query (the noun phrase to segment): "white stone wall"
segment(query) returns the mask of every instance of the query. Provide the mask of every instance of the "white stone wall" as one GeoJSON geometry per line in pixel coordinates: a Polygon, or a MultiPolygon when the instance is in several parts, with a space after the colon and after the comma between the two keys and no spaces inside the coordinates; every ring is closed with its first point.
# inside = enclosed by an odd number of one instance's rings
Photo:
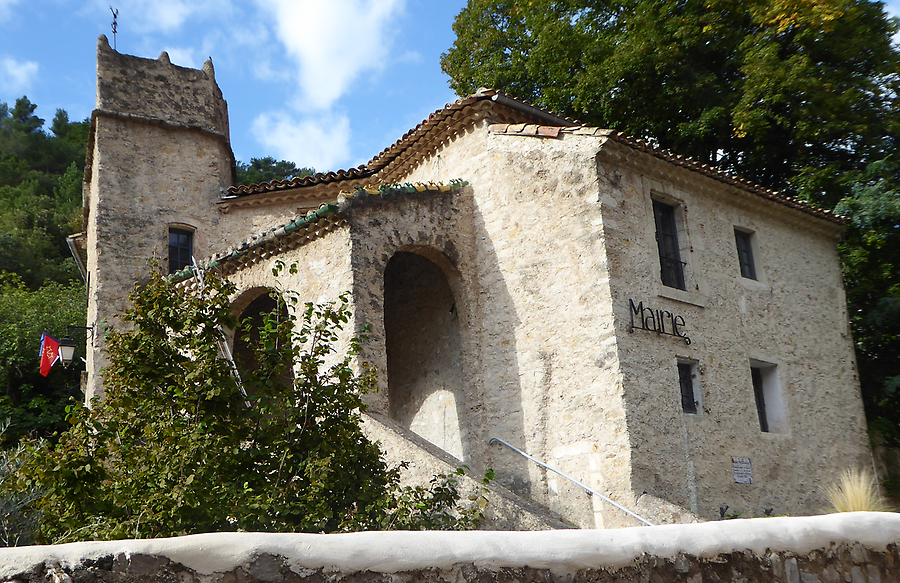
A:
{"type": "Polygon", "coordinates": [[[163,539],[82,542],[40,547],[0,548],[0,575],[4,580],[37,583],[48,581],[102,581],[110,583],[149,583],[227,581],[262,583],[330,581],[393,583],[517,581],[523,583],[586,581],[621,583],[639,581],[716,581],[740,583],[785,583],[892,582],[900,579],[900,518],[891,513],[847,513],[829,516],[736,520],[690,525],[671,525],[615,531],[487,532],[372,532],[333,534],[253,533],[211,533],[163,539]]]}
{"type": "MultiPolygon", "coordinates": [[[[307,302],[317,303],[337,302],[341,294],[352,292],[353,280],[351,269],[349,232],[346,228],[339,228],[322,237],[315,239],[293,250],[263,259],[228,276],[237,287],[235,298],[235,309],[237,313],[264,288],[289,291],[295,294],[299,301],[297,309],[303,311],[307,302]],[[281,276],[274,278],[272,269],[276,267],[276,261],[282,261],[286,267],[281,276]],[[296,264],[296,273],[292,274],[288,270],[292,264],[296,264]]],[[[347,339],[358,329],[355,318],[344,327],[344,338],[336,347],[335,358],[342,358],[348,346],[347,339]]],[[[329,360],[326,365],[334,364],[335,360],[329,360]]]]}
{"type": "Polygon", "coordinates": [[[89,285],[88,325],[95,325],[93,351],[88,354],[89,387],[96,390],[100,386],[95,373],[105,366],[104,337],[106,327],[119,325],[130,292],[136,282],[146,281],[151,260],[158,260],[163,269],[167,269],[169,225],[175,223],[195,230],[194,243],[195,257],[207,256],[222,244],[218,227],[218,212],[214,206],[220,192],[231,181],[227,149],[220,140],[196,132],[147,124],[140,121],[97,117],[93,125],[95,149],[87,203],[88,209],[87,234],[89,285]]]}
{"type": "Polygon", "coordinates": [[[107,328],[120,326],[129,294],[136,282],[146,281],[151,259],[159,261],[163,270],[167,269],[169,226],[174,224],[194,231],[194,256],[203,257],[222,247],[224,231],[218,226],[219,212],[214,206],[224,188],[231,185],[232,156],[228,142],[227,106],[215,82],[212,65],[208,62],[202,71],[173,66],[164,53],[157,61],[122,55],[112,50],[103,36],[98,43],[97,82],[97,107],[92,118],[92,131],[85,199],[88,263],[88,326],[94,326],[92,349],[87,354],[87,401],[103,392],[98,373],[106,364],[104,335],[107,328]]]}
{"type": "Polygon", "coordinates": [[[555,474],[546,471],[500,445],[485,445],[489,437],[498,437],[631,508],[635,503],[630,491],[629,456],[609,292],[594,155],[601,140],[589,139],[524,137],[489,134],[483,124],[448,144],[409,176],[410,181],[465,179],[472,185],[471,249],[461,270],[463,287],[470,289],[471,349],[465,356],[474,374],[470,404],[480,416],[473,421],[484,456],[483,464],[494,467],[501,484],[544,505],[584,528],[636,523],[555,474]]]}
{"type": "Polygon", "coordinates": [[[720,518],[720,507],[727,515],[808,514],[820,512],[825,504],[822,488],[845,468],[870,463],[863,414],[836,248],[839,226],[691,173],[672,169],[645,156],[618,158],[622,151],[610,143],[611,156],[600,156],[601,202],[608,245],[610,275],[632,453],[634,489],[675,502],[708,519],[720,518]],[[679,205],[684,218],[679,234],[691,278],[686,293],[661,286],[651,198],[662,197],[679,205]],[[786,418],[782,427],[761,433],[750,375],[751,361],[777,364],[786,418]],[[629,300],[683,316],[690,346],[677,338],[640,330],[627,333],[631,318],[629,300]],[[676,361],[686,358],[697,362],[701,407],[697,415],[682,413],[676,361]],[[733,228],[753,230],[758,281],[741,277],[733,228]],[[750,458],[753,484],[735,484],[732,457],[750,458]]]}
{"type": "MultiPolygon", "coordinates": [[[[476,424],[632,508],[641,495],[667,500],[711,520],[724,515],[807,514],[818,512],[824,503],[820,489],[845,467],[868,463],[868,449],[836,248],[839,226],[593,136],[562,133],[559,139],[491,134],[482,125],[448,144],[409,176],[410,181],[462,178],[470,182],[473,202],[471,268],[462,268],[462,286],[472,289],[473,352],[468,355],[476,375],[471,402],[504,403],[507,411],[521,408],[501,419],[486,414],[476,424]],[[651,197],[676,205],[689,288],[684,292],[661,286],[651,197]],[[760,432],[750,374],[750,362],[774,364],[780,381],[785,420],[768,433],[760,432]],[[629,334],[630,301],[683,316],[691,342],[638,330],[629,334]],[[682,413],[676,362],[680,359],[696,361],[701,410],[696,416],[682,413]],[[736,253],[734,227],[754,232],[758,282],[741,277],[736,253]],[[753,484],[735,484],[731,456],[751,459],[753,484]]],[[[635,521],[595,500],[592,518],[581,491],[529,464],[505,477],[519,491],[583,526],[628,526],[635,521]]],[[[504,453],[487,449],[485,462],[503,468],[504,453]]]]}

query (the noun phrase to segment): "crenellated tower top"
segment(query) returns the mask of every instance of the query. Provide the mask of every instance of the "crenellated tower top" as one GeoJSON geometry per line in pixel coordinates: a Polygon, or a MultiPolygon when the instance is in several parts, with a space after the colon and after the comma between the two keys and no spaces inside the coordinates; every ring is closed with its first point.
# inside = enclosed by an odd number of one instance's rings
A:
{"type": "Polygon", "coordinates": [[[172,64],[167,53],[163,51],[156,60],[121,54],[111,48],[105,35],[100,35],[98,42],[97,71],[97,110],[104,113],[138,118],[193,129],[197,129],[219,135],[229,141],[229,132],[227,104],[216,82],[212,60],[208,59],[200,70],[182,67],[172,64]]]}

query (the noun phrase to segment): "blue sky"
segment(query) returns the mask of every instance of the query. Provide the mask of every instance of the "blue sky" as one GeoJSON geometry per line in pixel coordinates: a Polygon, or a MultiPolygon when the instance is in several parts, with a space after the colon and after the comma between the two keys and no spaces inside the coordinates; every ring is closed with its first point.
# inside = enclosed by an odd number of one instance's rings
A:
{"type": "Polygon", "coordinates": [[[118,10],[117,49],[121,52],[155,59],[165,49],[174,64],[199,68],[207,57],[212,57],[217,79],[229,106],[232,147],[239,160],[270,155],[324,171],[356,166],[365,162],[454,97],[439,64],[440,54],[452,46],[452,22],[466,0],[0,0],[0,100],[12,105],[22,94],[38,105],[37,114],[49,123],[58,107],[68,111],[71,119],[88,118],[95,102],[95,60],[98,35],[106,33],[112,46],[110,1],[118,10]]]}
{"type": "MultiPolygon", "coordinates": [[[[0,100],[11,104],[24,94],[39,106],[36,113],[50,122],[57,108],[68,110],[71,119],[88,118],[95,102],[95,55],[98,34],[107,34],[112,45],[110,2],[118,11],[117,49],[121,52],[155,59],[165,49],[174,64],[199,68],[207,57],[212,57],[218,82],[229,104],[232,147],[239,160],[270,155],[323,171],[349,168],[365,162],[454,97],[440,68],[439,57],[453,42],[452,22],[466,0],[0,0],[0,100]]],[[[890,13],[900,16],[900,0],[887,2],[890,13]]]]}

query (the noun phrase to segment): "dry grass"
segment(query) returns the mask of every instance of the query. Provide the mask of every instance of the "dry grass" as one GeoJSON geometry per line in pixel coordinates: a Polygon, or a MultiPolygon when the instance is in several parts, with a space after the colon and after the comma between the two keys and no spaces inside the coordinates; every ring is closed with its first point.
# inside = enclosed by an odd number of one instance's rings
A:
{"type": "Polygon", "coordinates": [[[854,469],[848,469],[842,473],[839,481],[825,488],[825,493],[832,507],[827,510],[830,512],[877,511],[885,512],[893,510],[881,495],[876,478],[868,470],[854,469]]]}

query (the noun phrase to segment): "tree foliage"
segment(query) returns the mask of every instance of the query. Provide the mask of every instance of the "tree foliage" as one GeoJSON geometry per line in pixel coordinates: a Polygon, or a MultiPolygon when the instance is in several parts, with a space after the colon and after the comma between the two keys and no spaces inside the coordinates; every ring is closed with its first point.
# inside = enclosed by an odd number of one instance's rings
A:
{"type": "Polygon", "coordinates": [[[292,162],[284,160],[277,161],[272,157],[264,157],[262,158],[251,158],[251,163],[238,162],[236,166],[237,185],[249,185],[278,180],[293,178],[299,178],[315,174],[314,168],[299,168],[292,162]]]}
{"type": "Polygon", "coordinates": [[[847,235],[840,248],[844,266],[849,314],[857,347],[857,356],[864,401],[871,428],[876,429],[891,445],[900,446],[900,165],[886,160],[871,165],[865,179],[854,185],[853,194],[842,201],[835,210],[849,218],[847,235]]]}
{"type": "Polygon", "coordinates": [[[0,270],[17,274],[33,290],[49,282],[65,283],[80,278],[65,237],[81,229],[81,187],[89,125],[87,121],[71,123],[64,111],[58,110],[53,122],[54,137],[41,131],[44,121],[35,115],[36,106],[25,97],[17,100],[11,111],[6,104],[0,103],[0,270]]]}
{"type": "Polygon", "coordinates": [[[52,122],[52,135],[44,131],[44,120],[37,116],[37,105],[22,97],[11,107],[0,101],[0,387],[0,420],[9,418],[10,424],[2,438],[8,444],[23,435],[48,437],[65,428],[64,407],[70,397],[80,397],[80,367],[63,368],[57,365],[46,378],[38,374],[38,351],[42,332],[46,331],[58,337],[64,334],[67,326],[85,322],[86,302],[85,289],[65,237],[81,229],[82,183],[89,121],[71,122],[66,111],[57,110],[52,122]]]}
{"type": "MultiPolygon", "coordinates": [[[[65,409],[70,397],[80,397],[80,367],[64,368],[58,365],[53,367],[47,378],[40,375],[38,354],[42,332],[47,331],[58,334],[65,331],[67,325],[78,324],[85,321],[84,285],[80,282],[65,284],[51,282],[35,291],[29,290],[17,275],[0,273],[0,398],[0,420],[5,419],[10,423],[3,435],[4,442],[14,442],[23,435],[48,438],[55,433],[66,429],[65,409]]],[[[84,355],[84,337],[79,337],[79,352],[84,355]]]]}
{"type": "Polygon", "coordinates": [[[253,371],[238,383],[227,360],[221,358],[218,343],[224,339],[223,328],[236,325],[229,302],[235,286],[208,273],[204,279],[204,291],[192,295],[156,273],[148,285],[134,289],[133,308],[124,316],[131,330],[109,332],[110,365],[105,372],[105,397],[89,409],[73,404],[70,409],[71,429],[53,446],[43,446],[20,472],[15,489],[37,488],[47,492],[37,505],[43,515],[40,537],[45,541],[170,536],[201,532],[234,530],[312,532],[424,527],[474,527],[480,509],[458,512],[455,477],[436,480],[429,488],[399,488],[399,468],[387,468],[377,445],[366,439],[360,427],[363,393],[371,389],[375,378],[365,366],[360,373],[351,366],[361,339],[350,338],[348,353],[339,356],[334,349],[349,319],[346,297],[331,305],[302,304],[288,291],[279,296],[288,308],[265,315],[257,331],[248,318],[239,331],[255,347],[253,371]]]}
{"type": "Polygon", "coordinates": [[[462,96],[483,86],[496,88],[591,124],[618,129],[697,160],[713,164],[775,190],[783,190],[829,208],[849,192],[849,183],[871,162],[880,159],[895,146],[885,129],[893,115],[898,86],[898,52],[891,40],[897,25],[886,17],[882,4],[865,0],[827,0],[812,2],[793,0],[714,0],[675,2],[655,0],[471,0],[454,21],[457,39],[441,61],[453,89],[462,96]]]}

